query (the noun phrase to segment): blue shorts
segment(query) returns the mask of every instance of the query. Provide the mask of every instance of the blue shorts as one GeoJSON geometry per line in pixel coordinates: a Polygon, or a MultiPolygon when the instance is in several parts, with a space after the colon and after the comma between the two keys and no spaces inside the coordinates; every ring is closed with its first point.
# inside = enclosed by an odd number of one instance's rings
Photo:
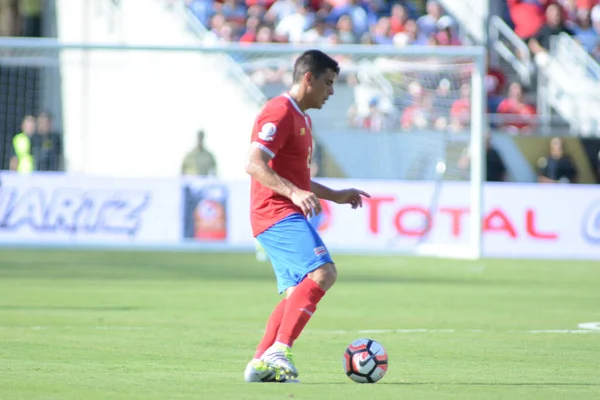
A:
{"type": "Polygon", "coordinates": [[[311,272],[325,264],[334,262],[318,233],[310,222],[302,214],[295,213],[281,220],[256,237],[270,259],[276,276],[279,293],[283,293],[286,289],[297,285],[311,272]]]}

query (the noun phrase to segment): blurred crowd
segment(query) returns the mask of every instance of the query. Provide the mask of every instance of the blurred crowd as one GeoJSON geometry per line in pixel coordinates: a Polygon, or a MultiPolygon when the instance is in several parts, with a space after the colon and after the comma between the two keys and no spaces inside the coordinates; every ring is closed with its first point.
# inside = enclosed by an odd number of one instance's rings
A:
{"type": "Polygon", "coordinates": [[[552,36],[565,33],[571,36],[581,44],[585,50],[598,60],[600,59],[600,0],[506,0],[508,8],[508,19],[518,36],[528,43],[530,49],[534,55],[549,51],[552,36]]]}
{"type": "Polygon", "coordinates": [[[454,30],[456,24],[449,16],[445,16],[440,6],[436,1],[412,0],[397,0],[393,1],[375,0],[218,0],[185,0],[190,9],[203,25],[208,28],[210,38],[215,41],[251,43],[268,43],[272,42],[316,45],[331,44],[382,44],[403,46],[413,44],[423,45],[433,42],[443,45],[460,45],[454,30]]]}
{"type": "MultiPolygon", "coordinates": [[[[337,44],[363,44],[404,46],[417,45],[432,46],[461,45],[457,24],[444,10],[437,0],[189,0],[185,0],[190,10],[208,30],[205,40],[212,42],[270,43],[274,42],[329,46],[337,44]]],[[[469,73],[458,76],[435,74],[415,74],[403,80],[404,86],[396,88],[393,108],[383,106],[381,99],[375,96],[367,100],[368,104],[357,104],[348,111],[349,126],[374,131],[393,129],[429,129],[465,131],[470,121],[470,94],[469,73]]],[[[536,109],[525,94],[525,88],[518,82],[507,82],[507,77],[501,69],[489,66],[486,81],[488,113],[505,115],[501,123],[495,123],[493,127],[514,133],[527,134],[534,129],[536,109]]],[[[279,67],[245,69],[259,86],[279,82],[286,86],[290,83],[289,59],[279,67]]],[[[356,84],[350,77],[346,83],[356,84]]]]}

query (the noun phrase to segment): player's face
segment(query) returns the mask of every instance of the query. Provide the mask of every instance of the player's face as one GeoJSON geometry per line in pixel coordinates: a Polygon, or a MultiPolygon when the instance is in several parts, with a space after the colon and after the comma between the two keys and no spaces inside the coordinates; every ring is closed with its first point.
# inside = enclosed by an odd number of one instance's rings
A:
{"type": "Polygon", "coordinates": [[[325,73],[318,77],[311,75],[309,79],[308,92],[307,92],[311,100],[311,108],[320,109],[330,96],[334,94],[334,90],[333,86],[337,75],[333,70],[327,69],[325,73]]]}

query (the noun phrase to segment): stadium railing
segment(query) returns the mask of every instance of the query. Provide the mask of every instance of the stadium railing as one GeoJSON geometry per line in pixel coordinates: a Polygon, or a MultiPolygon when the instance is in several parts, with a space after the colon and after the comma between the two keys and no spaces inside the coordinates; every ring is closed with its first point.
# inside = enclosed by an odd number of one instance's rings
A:
{"type": "Polygon", "coordinates": [[[534,70],[531,54],[527,45],[499,16],[492,16],[490,19],[489,29],[490,45],[503,60],[510,64],[517,73],[522,83],[528,86],[531,84],[532,73],[534,70]]]}
{"type": "Polygon", "coordinates": [[[538,106],[542,114],[547,114],[551,108],[555,110],[570,124],[572,133],[584,136],[600,136],[600,67],[596,62],[576,41],[566,34],[562,34],[552,39],[548,61],[539,67],[538,92],[538,106]]]}
{"type": "Polygon", "coordinates": [[[456,21],[467,31],[468,35],[478,43],[485,43],[487,34],[485,27],[485,21],[487,18],[488,11],[486,1],[476,0],[462,0],[458,1],[454,0],[440,0],[439,2],[445,10],[449,12],[456,21]]]}

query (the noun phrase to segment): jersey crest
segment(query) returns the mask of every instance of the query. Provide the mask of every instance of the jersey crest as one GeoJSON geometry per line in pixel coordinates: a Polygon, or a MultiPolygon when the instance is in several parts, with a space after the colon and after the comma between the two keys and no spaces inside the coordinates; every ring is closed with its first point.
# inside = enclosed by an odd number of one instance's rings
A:
{"type": "Polygon", "coordinates": [[[258,133],[258,137],[264,141],[268,142],[273,141],[274,137],[274,136],[277,130],[276,126],[272,123],[268,122],[270,123],[265,123],[262,127],[260,132],[258,133]]]}

